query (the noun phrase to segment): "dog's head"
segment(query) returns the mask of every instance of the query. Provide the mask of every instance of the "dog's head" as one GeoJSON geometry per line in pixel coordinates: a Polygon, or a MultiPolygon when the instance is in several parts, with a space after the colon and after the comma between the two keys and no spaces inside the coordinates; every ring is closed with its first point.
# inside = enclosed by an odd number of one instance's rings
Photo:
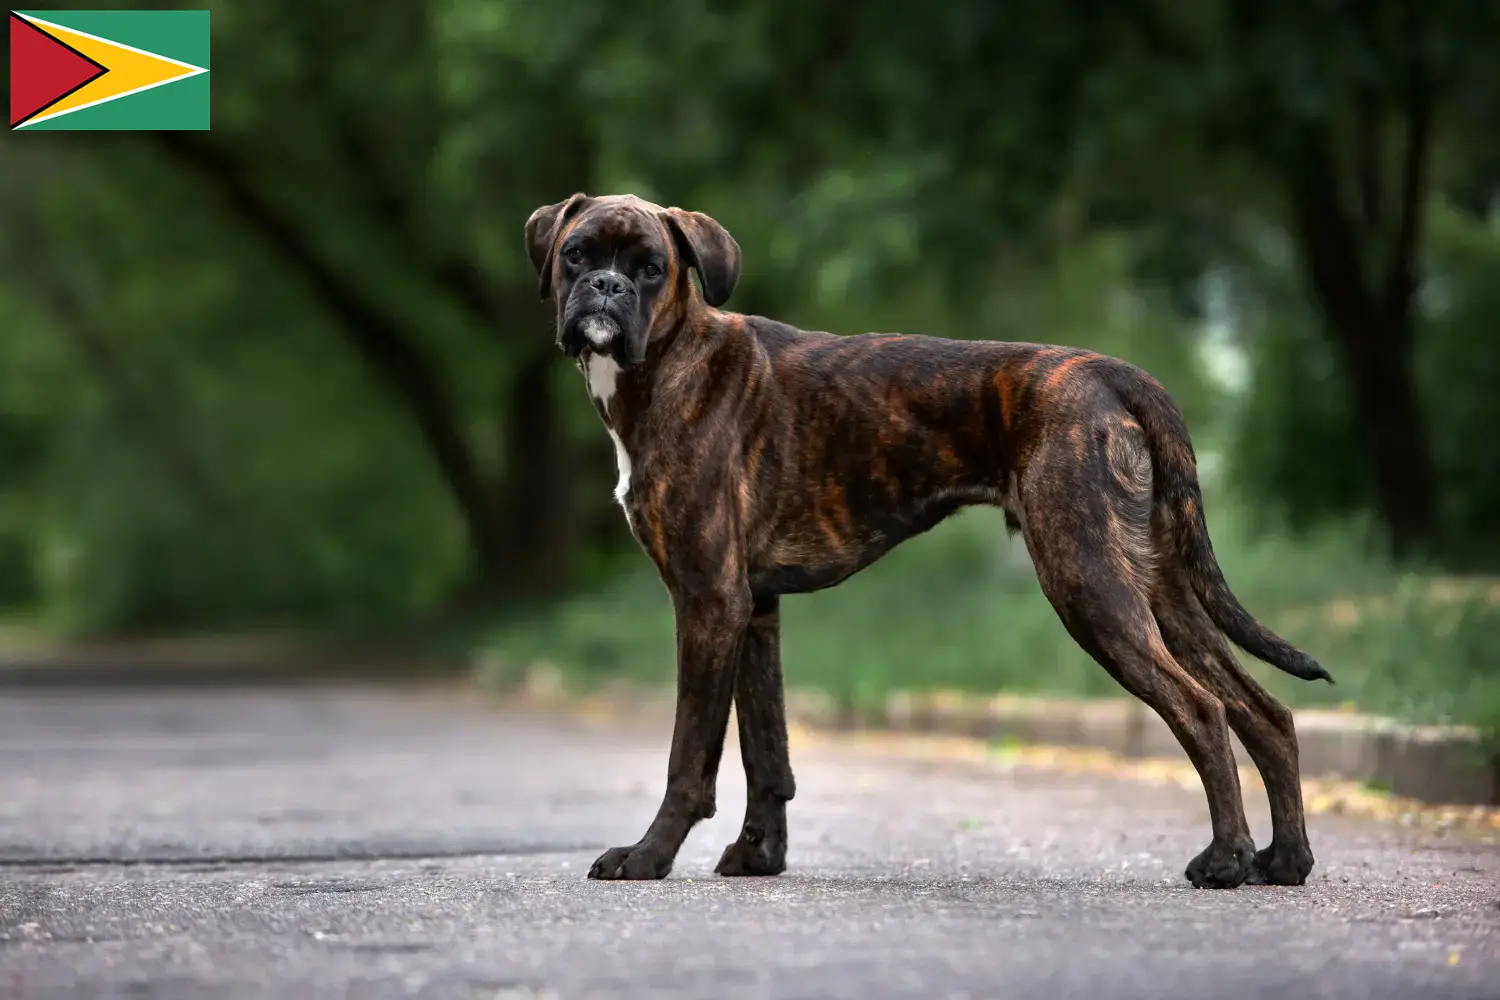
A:
{"type": "Polygon", "coordinates": [[[553,297],[558,305],[557,344],[571,358],[586,350],[611,356],[622,365],[638,365],[645,360],[649,344],[678,328],[699,295],[687,272],[697,269],[702,283],[701,300],[716,308],[728,299],[740,276],[740,248],[722,225],[704,214],[659,206],[631,196],[592,197],[579,193],[561,202],[536,209],[526,222],[525,235],[529,255],[538,272],[541,297],[553,297]]]}

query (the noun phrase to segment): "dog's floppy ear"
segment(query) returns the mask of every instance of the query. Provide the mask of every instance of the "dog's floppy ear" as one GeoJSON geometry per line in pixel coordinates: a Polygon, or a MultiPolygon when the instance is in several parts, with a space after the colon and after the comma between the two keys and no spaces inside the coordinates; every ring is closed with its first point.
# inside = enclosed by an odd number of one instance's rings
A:
{"type": "Polygon", "coordinates": [[[552,260],[556,242],[563,226],[581,210],[590,199],[583,192],[572,194],[567,200],[537,208],[530,216],[525,225],[525,238],[529,257],[539,275],[539,293],[544,301],[551,291],[552,260]]]}
{"type": "Polygon", "coordinates": [[[710,306],[718,307],[728,300],[739,280],[741,265],[741,253],[739,245],[723,226],[707,215],[670,207],[665,214],[667,223],[673,234],[683,261],[698,272],[702,281],[704,299],[710,306]]]}

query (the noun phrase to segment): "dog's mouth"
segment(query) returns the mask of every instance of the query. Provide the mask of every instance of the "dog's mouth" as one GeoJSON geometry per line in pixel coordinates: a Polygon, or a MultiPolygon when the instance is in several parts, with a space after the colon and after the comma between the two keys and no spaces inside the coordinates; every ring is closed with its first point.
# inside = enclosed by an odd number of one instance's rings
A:
{"type": "Polygon", "coordinates": [[[566,336],[560,338],[559,345],[568,356],[576,360],[589,356],[609,357],[623,368],[637,367],[645,358],[636,356],[642,345],[636,343],[636,336],[625,332],[624,325],[606,312],[601,311],[581,317],[572,324],[566,336]]]}
{"type": "Polygon", "coordinates": [[[612,318],[602,313],[598,313],[582,318],[579,323],[579,331],[582,335],[586,346],[598,353],[605,352],[620,334],[621,330],[619,324],[612,318]]]}
{"type": "Polygon", "coordinates": [[[563,329],[558,339],[558,346],[568,356],[576,359],[586,352],[597,354],[607,354],[615,352],[617,344],[623,341],[621,323],[605,312],[599,311],[571,320],[563,329]]]}

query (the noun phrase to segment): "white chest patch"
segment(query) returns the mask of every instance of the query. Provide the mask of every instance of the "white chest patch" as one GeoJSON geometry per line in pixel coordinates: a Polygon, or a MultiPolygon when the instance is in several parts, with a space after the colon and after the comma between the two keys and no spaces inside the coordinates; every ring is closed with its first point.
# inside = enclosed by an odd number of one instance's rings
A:
{"type": "Polygon", "coordinates": [[[607,410],[609,403],[615,394],[620,367],[615,360],[605,355],[591,353],[587,360],[586,377],[590,394],[607,410]]]}
{"type": "MultiPolygon", "coordinates": [[[[609,433],[615,445],[618,471],[618,479],[614,492],[614,499],[623,506],[631,485],[632,464],[628,453],[622,440],[614,430],[610,429],[609,433]]],[[[626,515],[628,521],[629,515],[627,510],[626,515]]]]}
{"type": "MultiPolygon", "coordinates": [[[[615,394],[620,367],[612,358],[592,353],[587,360],[586,375],[590,395],[608,412],[609,404],[615,394]]],[[[631,485],[632,463],[623,441],[612,427],[608,431],[615,446],[617,463],[618,478],[614,493],[615,500],[623,507],[631,485]]],[[[626,510],[627,524],[631,520],[626,510]]]]}

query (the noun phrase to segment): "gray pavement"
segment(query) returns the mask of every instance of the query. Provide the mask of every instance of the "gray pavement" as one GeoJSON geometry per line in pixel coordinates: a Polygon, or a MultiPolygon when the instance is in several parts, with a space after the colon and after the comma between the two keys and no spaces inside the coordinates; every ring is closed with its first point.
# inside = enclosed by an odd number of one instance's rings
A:
{"type": "MultiPolygon", "coordinates": [[[[496,708],[450,693],[389,689],[25,694],[0,700],[0,997],[341,997],[1048,998],[1500,998],[1500,849],[1475,839],[1344,817],[1315,817],[1310,829],[1319,864],[1306,888],[1194,891],[1180,873],[1206,839],[1208,824],[1201,790],[1099,775],[931,758],[822,740],[793,749],[800,794],[792,804],[790,871],[777,879],[721,880],[710,872],[738,828],[744,783],[732,745],[719,789],[720,815],[696,830],[664,883],[594,883],[583,875],[600,849],[635,840],[655,810],[669,734],[650,720],[590,723],[496,708]]],[[[1258,843],[1269,834],[1264,804],[1256,789],[1248,797],[1258,843]]]]}

